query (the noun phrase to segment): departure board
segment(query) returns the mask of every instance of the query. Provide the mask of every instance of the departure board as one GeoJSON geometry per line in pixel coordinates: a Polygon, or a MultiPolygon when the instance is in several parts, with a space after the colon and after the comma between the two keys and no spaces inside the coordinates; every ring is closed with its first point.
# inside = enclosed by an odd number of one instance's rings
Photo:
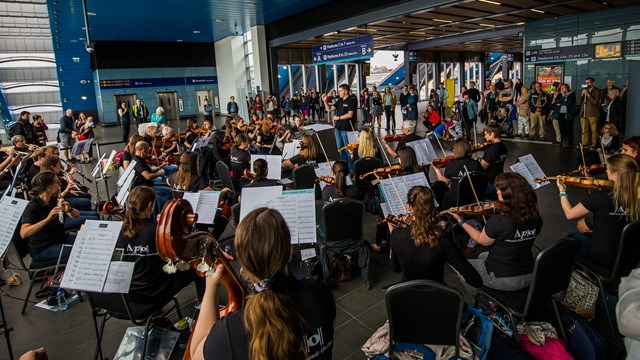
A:
{"type": "Polygon", "coordinates": [[[598,59],[622,57],[622,45],[621,41],[616,43],[598,44],[595,45],[594,59],[598,59]]]}

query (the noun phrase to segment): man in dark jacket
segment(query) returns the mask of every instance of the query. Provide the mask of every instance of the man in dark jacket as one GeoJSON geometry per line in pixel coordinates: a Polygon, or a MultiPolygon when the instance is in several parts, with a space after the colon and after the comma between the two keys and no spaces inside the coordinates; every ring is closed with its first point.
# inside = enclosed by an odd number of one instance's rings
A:
{"type": "Polygon", "coordinates": [[[549,112],[550,106],[550,99],[547,93],[542,90],[542,84],[536,81],[534,90],[530,94],[529,98],[530,116],[530,140],[534,140],[535,136],[535,128],[537,124],[539,127],[539,135],[541,141],[545,141],[544,120],[549,112]]]}
{"type": "Polygon", "coordinates": [[[34,138],[32,127],[29,120],[30,113],[27,111],[22,111],[19,119],[15,122],[13,132],[13,136],[19,135],[24,136],[27,144],[33,144],[35,139],[34,138]]]}
{"type": "Polygon", "coordinates": [[[610,101],[607,106],[606,111],[605,122],[609,122],[614,124],[618,129],[619,132],[623,132],[626,124],[626,117],[625,108],[622,101],[619,97],[619,90],[614,88],[608,91],[608,97],[610,101]]]}
{"type": "Polygon", "coordinates": [[[402,115],[403,121],[406,120],[407,116],[406,111],[406,107],[408,103],[408,98],[409,94],[408,92],[408,88],[405,84],[402,88],[402,91],[400,95],[398,100],[400,104],[401,108],[402,115]]]}
{"type": "Polygon", "coordinates": [[[58,137],[61,150],[64,150],[65,156],[66,159],[71,162],[77,161],[77,160],[69,158],[69,150],[73,145],[72,131],[74,130],[74,111],[71,109],[67,109],[64,114],[60,119],[60,127],[58,131],[58,137]]]}

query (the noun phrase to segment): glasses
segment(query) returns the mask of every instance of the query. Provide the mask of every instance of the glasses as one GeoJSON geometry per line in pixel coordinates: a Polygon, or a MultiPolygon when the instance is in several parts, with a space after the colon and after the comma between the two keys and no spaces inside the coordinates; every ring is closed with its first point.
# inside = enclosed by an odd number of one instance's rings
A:
{"type": "Polygon", "coordinates": [[[612,129],[608,127],[604,127],[606,128],[603,128],[603,130],[610,130],[612,129]]]}

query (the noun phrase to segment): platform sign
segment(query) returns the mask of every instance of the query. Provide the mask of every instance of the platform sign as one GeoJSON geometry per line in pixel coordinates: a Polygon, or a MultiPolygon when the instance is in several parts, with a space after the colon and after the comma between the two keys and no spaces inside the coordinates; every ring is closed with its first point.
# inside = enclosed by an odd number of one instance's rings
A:
{"type": "Polygon", "coordinates": [[[592,59],[594,54],[594,45],[579,45],[577,46],[563,47],[543,49],[525,49],[525,62],[563,61],[579,60],[588,59],[592,59]]]}
{"type": "Polygon", "coordinates": [[[625,41],[624,54],[627,56],[636,55],[640,55],[640,39],[635,39],[637,40],[631,40],[625,41]]]}
{"type": "Polygon", "coordinates": [[[409,62],[418,62],[418,55],[417,51],[409,51],[408,54],[409,62]]]}
{"type": "Polygon", "coordinates": [[[373,36],[371,34],[315,46],[312,48],[313,60],[313,64],[324,64],[362,59],[370,59],[373,55],[373,36]]]}

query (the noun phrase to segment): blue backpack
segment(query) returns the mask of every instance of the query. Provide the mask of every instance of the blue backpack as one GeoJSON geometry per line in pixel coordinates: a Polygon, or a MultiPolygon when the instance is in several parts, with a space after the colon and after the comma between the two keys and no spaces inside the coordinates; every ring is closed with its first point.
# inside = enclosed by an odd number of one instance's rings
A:
{"type": "Polygon", "coordinates": [[[468,305],[462,317],[462,330],[461,334],[471,343],[480,360],[486,360],[492,340],[494,325],[491,319],[482,314],[482,310],[469,306],[468,305]]]}

